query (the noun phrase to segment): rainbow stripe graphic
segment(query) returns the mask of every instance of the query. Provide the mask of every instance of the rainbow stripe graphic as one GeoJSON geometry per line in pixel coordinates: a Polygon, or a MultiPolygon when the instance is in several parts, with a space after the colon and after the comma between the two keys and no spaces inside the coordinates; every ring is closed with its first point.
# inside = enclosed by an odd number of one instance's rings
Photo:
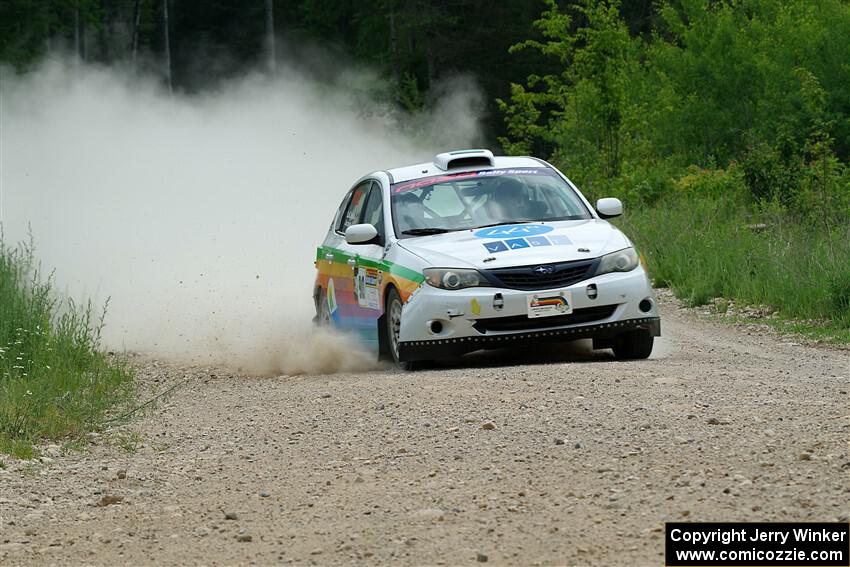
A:
{"type": "Polygon", "coordinates": [[[378,343],[378,329],[377,320],[384,312],[384,299],[387,287],[391,285],[396,288],[402,300],[406,302],[409,297],[424,281],[422,273],[385,260],[378,261],[353,254],[334,248],[321,246],[317,248],[315,264],[318,272],[315,285],[325,290],[332,324],[339,329],[353,333],[376,350],[378,343]],[[348,263],[353,259],[353,266],[348,263]]]}
{"type": "Polygon", "coordinates": [[[558,296],[556,297],[539,298],[532,301],[531,304],[533,307],[544,306],[548,306],[567,305],[567,300],[563,297],[558,296]]]}

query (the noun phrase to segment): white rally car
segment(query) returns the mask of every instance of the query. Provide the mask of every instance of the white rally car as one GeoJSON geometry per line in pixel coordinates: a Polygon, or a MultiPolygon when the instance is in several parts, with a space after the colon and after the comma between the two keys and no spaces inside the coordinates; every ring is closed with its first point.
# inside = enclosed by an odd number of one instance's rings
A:
{"type": "Polygon", "coordinates": [[[358,180],[343,200],[316,257],[317,276],[314,291],[317,321],[355,334],[406,370],[420,363],[484,349],[516,347],[532,342],[592,338],[594,348],[611,348],[619,359],[637,359],[649,357],[655,336],[660,336],[660,319],[653,291],[639,256],[627,237],[604,219],[622,214],[622,203],[614,198],[599,199],[594,208],[563,174],[545,161],[529,157],[494,157],[489,150],[466,150],[439,154],[429,163],[371,173],[358,180]]]}

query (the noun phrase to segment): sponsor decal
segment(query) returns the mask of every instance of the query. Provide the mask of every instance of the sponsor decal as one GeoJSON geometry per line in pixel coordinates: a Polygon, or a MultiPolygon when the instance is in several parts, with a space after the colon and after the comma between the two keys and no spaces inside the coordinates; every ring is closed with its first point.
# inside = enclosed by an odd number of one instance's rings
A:
{"type": "Polygon", "coordinates": [[[530,245],[535,247],[540,246],[547,246],[551,245],[550,241],[544,236],[532,236],[526,238],[530,245]]]}
{"type": "Polygon", "coordinates": [[[527,236],[523,238],[508,239],[503,241],[495,241],[482,243],[488,252],[495,253],[532,247],[559,245],[568,245],[573,243],[568,237],[561,235],[550,235],[548,236],[527,236]]]}
{"type": "Polygon", "coordinates": [[[536,175],[538,174],[549,175],[553,174],[550,170],[543,168],[525,168],[521,169],[502,169],[488,170],[476,172],[476,176],[481,177],[492,177],[508,175],[536,175]]]}
{"type": "Polygon", "coordinates": [[[500,241],[496,241],[492,242],[488,242],[483,244],[488,251],[493,253],[500,252],[508,250],[507,246],[504,242],[500,241]]]}
{"type": "Polygon", "coordinates": [[[441,175],[394,184],[391,189],[393,194],[398,194],[414,190],[420,188],[465,178],[482,177],[518,176],[535,175],[556,176],[555,172],[548,168],[509,168],[507,169],[494,169],[445,175],[441,175]]]}
{"type": "Polygon", "coordinates": [[[555,295],[540,296],[536,294],[528,297],[528,318],[534,318],[562,315],[570,313],[572,310],[570,303],[570,297],[568,292],[560,292],[555,295]]]}
{"type": "Polygon", "coordinates": [[[569,245],[573,243],[567,236],[563,235],[552,235],[548,237],[552,244],[557,245],[569,245]]]}
{"type": "Polygon", "coordinates": [[[483,228],[473,233],[476,237],[483,238],[500,238],[523,237],[534,236],[550,232],[554,227],[536,224],[517,224],[515,225],[505,225],[483,228]]]}
{"type": "Polygon", "coordinates": [[[380,272],[375,268],[358,267],[354,282],[355,292],[357,299],[358,305],[370,309],[380,309],[380,293],[379,288],[381,277],[380,272]]]}
{"type": "Polygon", "coordinates": [[[474,316],[475,315],[480,315],[481,309],[480,305],[476,298],[473,298],[470,302],[470,309],[474,316]]]}
{"type": "Polygon", "coordinates": [[[547,298],[537,298],[532,301],[532,307],[551,306],[555,307],[559,311],[565,311],[567,304],[566,300],[562,297],[549,297],[547,298]]]}
{"type": "Polygon", "coordinates": [[[339,321],[339,317],[338,306],[335,295],[335,286],[332,278],[328,280],[327,296],[326,300],[327,300],[330,317],[331,321],[339,321]]]}
{"type": "Polygon", "coordinates": [[[505,243],[511,250],[523,248],[529,248],[529,243],[525,239],[521,238],[514,239],[510,239],[505,241],[505,243]]]}

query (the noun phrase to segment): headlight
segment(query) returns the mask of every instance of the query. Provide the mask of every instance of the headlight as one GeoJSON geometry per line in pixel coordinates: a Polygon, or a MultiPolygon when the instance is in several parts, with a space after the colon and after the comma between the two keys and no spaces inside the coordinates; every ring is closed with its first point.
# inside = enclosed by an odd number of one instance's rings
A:
{"type": "Polygon", "coordinates": [[[469,269],[432,268],[428,268],[423,271],[427,283],[434,287],[450,290],[455,290],[482,285],[484,281],[478,271],[469,269]]]}
{"type": "Polygon", "coordinates": [[[639,263],[639,257],[634,248],[627,248],[622,250],[602,256],[597,270],[595,275],[599,275],[614,272],[627,272],[636,268],[639,263]]]}

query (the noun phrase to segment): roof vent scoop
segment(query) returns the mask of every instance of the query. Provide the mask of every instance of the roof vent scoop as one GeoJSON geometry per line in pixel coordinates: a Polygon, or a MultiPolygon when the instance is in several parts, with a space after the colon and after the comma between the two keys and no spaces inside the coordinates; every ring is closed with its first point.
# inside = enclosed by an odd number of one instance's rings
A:
{"type": "Polygon", "coordinates": [[[468,150],[461,150],[443,153],[437,155],[432,159],[436,167],[444,171],[481,166],[490,167],[494,166],[494,155],[490,150],[484,149],[472,149],[468,150]]]}

